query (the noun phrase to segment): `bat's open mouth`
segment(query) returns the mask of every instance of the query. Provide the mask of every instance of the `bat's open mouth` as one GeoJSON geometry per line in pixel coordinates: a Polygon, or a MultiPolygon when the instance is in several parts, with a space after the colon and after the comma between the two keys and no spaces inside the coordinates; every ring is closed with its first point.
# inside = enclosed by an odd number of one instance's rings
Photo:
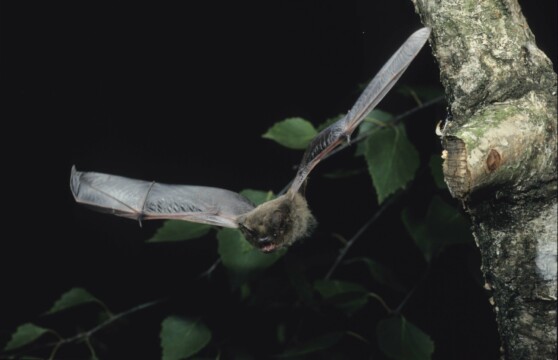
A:
{"type": "Polygon", "coordinates": [[[257,241],[257,246],[259,250],[265,253],[269,253],[275,251],[278,247],[277,243],[275,242],[273,237],[269,236],[264,236],[266,237],[260,237],[257,241]]]}
{"type": "Polygon", "coordinates": [[[273,243],[269,243],[265,244],[261,244],[259,247],[260,250],[265,253],[269,253],[273,252],[277,249],[277,245],[273,243]]]}

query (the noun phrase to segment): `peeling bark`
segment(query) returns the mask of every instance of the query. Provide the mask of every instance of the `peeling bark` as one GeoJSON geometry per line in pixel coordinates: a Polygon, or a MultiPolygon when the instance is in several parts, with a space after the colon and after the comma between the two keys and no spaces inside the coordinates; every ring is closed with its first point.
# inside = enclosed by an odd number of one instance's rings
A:
{"type": "Polygon", "coordinates": [[[482,256],[486,287],[490,292],[501,337],[504,357],[508,359],[556,359],[557,239],[557,79],[549,59],[539,49],[516,0],[493,0],[477,1],[455,0],[414,0],[415,7],[425,25],[432,28],[431,44],[450,105],[451,117],[443,126],[442,137],[445,179],[453,196],[460,200],[471,217],[474,235],[482,256]]]}

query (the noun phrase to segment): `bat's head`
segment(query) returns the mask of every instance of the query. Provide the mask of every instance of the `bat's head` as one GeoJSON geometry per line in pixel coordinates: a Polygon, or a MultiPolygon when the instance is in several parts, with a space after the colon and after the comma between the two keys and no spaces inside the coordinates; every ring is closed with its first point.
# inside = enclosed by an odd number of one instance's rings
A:
{"type": "Polygon", "coordinates": [[[291,245],[295,241],[308,235],[316,224],[315,220],[308,208],[307,203],[303,196],[297,193],[293,196],[286,194],[263,204],[248,213],[241,216],[238,221],[239,228],[247,239],[253,246],[266,253],[272,252],[283,247],[291,245]]]}

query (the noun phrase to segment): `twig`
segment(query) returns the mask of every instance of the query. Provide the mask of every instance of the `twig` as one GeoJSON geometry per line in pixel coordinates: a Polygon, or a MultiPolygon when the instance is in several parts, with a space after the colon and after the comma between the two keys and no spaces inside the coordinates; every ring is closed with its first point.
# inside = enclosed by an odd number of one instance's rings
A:
{"type": "Polygon", "coordinates": [[[363,336],[355,332],[351,331],[346,331],[345,334],[351,336],[360,341],[368,345],[370,345],[370,341],[368,340],[363,336]]]}
{"type": "Polygon", "coordinates": [[[394,312],[385,302],[380,296],[374,293],[368,293],[368,296],[375,299],[376,300],[381,304],[388,313],[389,314],[393,313],[394,312]]]}
{"type": "Polygon", "coordinates": [[[390,198],[380,206],[380,207],[374,214],[355,234],[345,245],[340,251],[338,256],[333,264],[323,279],[329,279],[340,263],[346,255],[349,249],[364,232],[373,224],[377,221],[377,220],[383,213],[403,192],[403,190],[390,198]]]}
{"type": "Polygon", "coordinates": [[[78,341],[87,338],[91,337],[92,335],[116,321],[124,317],[132,314],[139,311],[153,306],[165,302],[167,298],[160,299],[138,305],[115,315],[114,315],[102,323],[85,332],[80,333],[72,337],[63,339],[57,343],[61,344],[65,344],[78,341]]]}
{"type": "Polygon", "coordinates": [[[124,317],[139,311],[159,304],[167,300],[167,298],[160,299],[138,305],[134,307],[112,316],[110,318],[89,330],[84,332],[79,333],[69,338],[60,338],[58,341],[34,345],[27,347],[23,347],[21,351],[7,357],[6,359],[19,359],[23,357],[23,353],[52,347],[53,349],[48,359],[53,359],[61,346],[75,342],[84,341],[94,356],[94,351],[89,340],[92,335],[120,319],[124,317]]]}
{"type": "Polygon", "coordinates": [[[395,314],[400,314],[403,308],[410,299],[415,292],[425,280],[427,277],[430,271],[430,263],[427,268],[423,273],[421,277],[414,286],[407,294],[400,304],[399,305],[393,312],[395,314]]]}
{"type": "MultiPolygon", "coordinates": [[[[401,190],[392,196],[385,202],[384,202],[376,212],[355,234],[346,244],[343,249],[340,250],[340,253],[324,278],[325,280],[329,279],[332,274],[341,262],[347,253],[349,249],[364,232],[367,228],[371,226],[389,206],[393,204],[396,200],[410,189],[408,185],[405,189],[401,190]]],[[[423,167],[418,170],[415,179],[422,175],[427,168],[423,167]]],[[[426,275],[426,274],[422,275],[425,279],[426,275]]],[[[421,279],[420,283],[424,279],[421,279]]],[[[411,292],[415,291],[413,289],[411,292]]]]}
{"type": "Polygon", "coordinates": [[[222,262],[221,258],[218,258],[208,269],[200,274],[197,278],[197,279],[201,279],[205,277],[207,277],[209,278],[216,269],[221,263],[222,262]]]}

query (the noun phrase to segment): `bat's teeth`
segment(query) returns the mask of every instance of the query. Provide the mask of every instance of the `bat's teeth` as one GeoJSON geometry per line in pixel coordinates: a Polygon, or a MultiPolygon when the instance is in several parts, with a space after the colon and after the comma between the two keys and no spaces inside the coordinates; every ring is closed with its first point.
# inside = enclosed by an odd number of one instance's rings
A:
{"type": "Polygon", "coordinates": [[[270,253],[276,250],[276,246],[273,244],[268,244],[266,245],[261,247],[260,250],[265,253],[270,253]]]}

